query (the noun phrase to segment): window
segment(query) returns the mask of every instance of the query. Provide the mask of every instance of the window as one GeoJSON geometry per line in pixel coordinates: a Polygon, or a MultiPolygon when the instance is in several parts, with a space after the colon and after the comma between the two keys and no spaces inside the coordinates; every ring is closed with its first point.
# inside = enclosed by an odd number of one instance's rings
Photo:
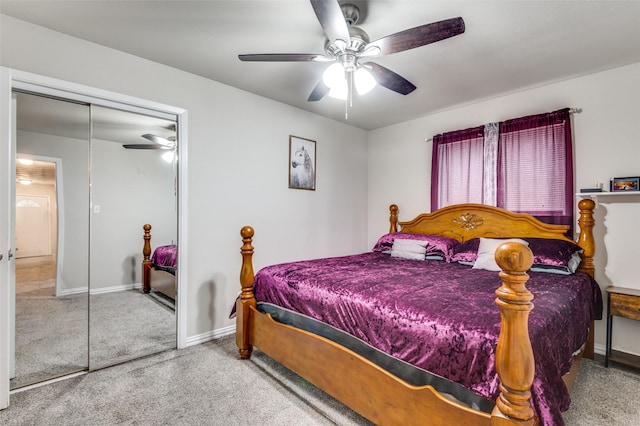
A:
{"type": "Polygon", "coordinates": [[[434,136],[433,143],[431,200],[432,210],[456,203],[481,203],[498,206],[512,211],[530,214],[547,223],[573,225],[573,165],[571,132],[568,108],[554,112],[525,117],[479,127],[434,136]]]}

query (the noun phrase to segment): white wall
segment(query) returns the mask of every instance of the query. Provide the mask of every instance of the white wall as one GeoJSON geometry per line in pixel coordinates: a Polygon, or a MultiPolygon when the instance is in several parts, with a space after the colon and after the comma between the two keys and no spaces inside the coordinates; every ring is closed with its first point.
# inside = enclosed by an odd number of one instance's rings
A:
{"type": "Polygon", "coordinates": [[[274,262],[360,252],[367,248],[367,133],[360,129],[337,122],[206,79],[20,21],[0,14],[0,65],[188,109],[188,179],[189,185],[188,206],[181,214],[187,215],[188,226],[187,293],[187,336],[196,336],[234,325],[227,315],[239,290],[240,253],[241,241],[239,231],[243,225],[253,225],[256,231],[254,265],[256,269],[274,262]],[[291,134],[317,141],[317,191],[288,189],[288,138],[291,134]]]}
{"type": "MultiPolygon", "coordinates": [[[[386,213],[390,203],[399,204],[401,220],[410,220],[420,212],[430,211],[431,143],[424,141],[436,134],[568,107],[582,108],[582,113],[573,115],[576,188],[592,187],[596,181],[603,182],[607,188],[610,177],[640,176],[640,145],[637,134],[638,113],[640,106],[640,64],[627,66],[495,98],[441,112],[403,123],[369,132],[369,164],[368,191],[369,220],[368,243],[370,247],[387,228],[386,213]]],[[[640,238],[640,230],[636,224],[640,213],[640,194],[636,197],[623,197],[601,198],[596,214],[596,278],[603,291],[609,284],[640,289],[640,264],[637,260],[637,242],[640,238]]],[[[615,319],[613,348],[640,354],[640,325],[630,320],[615,319]]],[[[605,320],[596,323],[596,344],[605,346],[605,320]]]]}
{"type": "Polygon", "coordinates": [[[91,233],[90,237],[91,257],[90,280],[92,292],[108,289],[115,290],[142,283],[142,270],[143,226],[146,222],[152,225],[152,247],[174,243],[177,238],[177,216],[173,166],[162,159],[163,150],[135,150],[123,149],[122,145],[111,141],[93,140],[91,146],[91,201],[94,207],[91,214],[91,233]]]}

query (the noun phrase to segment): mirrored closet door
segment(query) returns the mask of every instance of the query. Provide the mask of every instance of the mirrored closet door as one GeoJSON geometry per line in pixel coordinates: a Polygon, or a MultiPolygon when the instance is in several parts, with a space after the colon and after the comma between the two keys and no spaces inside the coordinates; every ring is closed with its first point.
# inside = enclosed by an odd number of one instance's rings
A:
{"type": "Polygon", "coordinates": [[[176,122],[92,105],[91,172],[91,201],[92,205],[90,241],[91,255],[90,266],[90,369],[96,369],[176,347],[175,285],[176,279],[167,264],[167,271],[152,271],[151,287],[147,293],[141,288],[143,279],[142,274],[144,225],[151,224],[151,247],[155,249],[160,246],[176,246],[177,226],[175,178],[176,165],[175,138],[176,122]],[[170,290],[157,286],[159,280],[169,281],[166,285],[170,290]],[[118,123],[119,132],[114,132],[113,123],[118,123]]]}
{"type": "Polygon", "coordinates": [[[25,93],[16,92],[16,228],[17,259],[15,263],[14,310],[11,389],[14,389],[77,372],[97,369],[176,347],[176,291],[175,264],[151,275],[149,288],[143,288],[144,226],[149,223],[150,248],[165,245],[177,249],[176,152],[176,126],[173,120],[25,93]]]}
{"type": "Polygon", "coordinates": [[[89,194],[89,164],[90,106],[23,93],[16,93],[16,161],[15,246],[16,250],[14,296],[15,308],[13,366],[11,388],[16,388],[88,369],[88,340],[89,218],[88,212],[89,194]],[[63,122],[73,122],[74,126],[59,126],[63,122]]]}

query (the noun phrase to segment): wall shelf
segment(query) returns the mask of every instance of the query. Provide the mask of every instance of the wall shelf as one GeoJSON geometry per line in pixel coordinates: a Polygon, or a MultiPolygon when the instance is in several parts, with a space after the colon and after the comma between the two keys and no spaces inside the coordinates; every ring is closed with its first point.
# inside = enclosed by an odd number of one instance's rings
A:
{"type": "Polygon", "coordinates": [[[598,206],[598,199],[601,197],[636,197],[640,198],[640,191],[618,191],[614,192],[598,192],[576,193],[575,196],[583,198],[591,198],[596,204],[596,209],[598,206]]]}
{"type": "Polygon", "coordinates": [[[595,198],[599,197],[608,196],[640,196],[640,191],[618,191],[616,192],[594,192],[576,193],[576,196],[595,198]]]}

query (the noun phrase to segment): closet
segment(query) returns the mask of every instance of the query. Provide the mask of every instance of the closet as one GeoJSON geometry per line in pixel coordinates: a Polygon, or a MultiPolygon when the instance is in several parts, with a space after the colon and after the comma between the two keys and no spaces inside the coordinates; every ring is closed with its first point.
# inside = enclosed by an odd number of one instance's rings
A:
{"type": "Polygon", "coordinates": [[[15,225],[15,282],[11,283],[12,311],[10,362],[10,389],[16,389],[70,374],[98,369],[176,347],[176,301],[153,292],[146,294],[141,291],[141,271],[144,224],[151,223],[154,245],[177,244],[177,169],[176,116],[137,108],[135,112],[14,90],[12,96],[16,114],[15,225]],[[159,146],[150,136],[171,141],[173,145],[159,146]]]}

